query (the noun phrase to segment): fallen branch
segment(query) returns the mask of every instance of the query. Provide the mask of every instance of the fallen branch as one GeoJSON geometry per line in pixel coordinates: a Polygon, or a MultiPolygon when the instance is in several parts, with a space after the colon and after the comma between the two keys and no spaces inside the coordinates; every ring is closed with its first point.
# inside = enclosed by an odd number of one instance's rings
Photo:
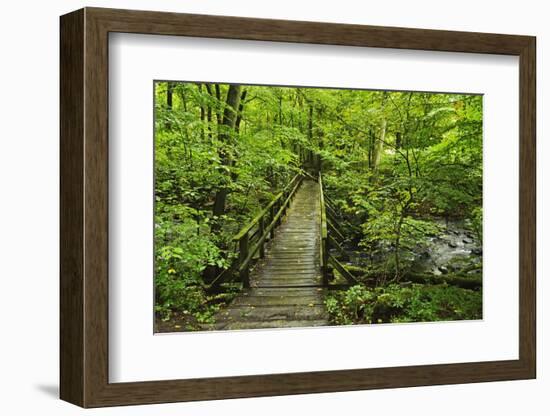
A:
{"type": "Polygon", "coordinates": [[[401,281],[409,280],[414,283],[429,284],[440,284],[444,283],[466,289],[477,290],[481,289],[482,285],[482,279],[481,275],[471,275],[451,274],[439,275],[416,273],[407,273],[402,277],[401,281]]]}
{"type": "MultiPolygon", "coordinates": [[[[481,274],[469,275],[465,274],[466,271],[476,270],[469,267],[458,272],[441,275],[436,275],[428,273],[419,273],[409,272],[404,274],[400,279],[401,283],[409,281],[414,283],[425,284],[441,284],[445,283],[451,285],[467,289],[478,290],[482,287],[482,279],[481,274]]],[[[345,265],[345,267],[348,272],[362,282],[369,286],[373,286],[376,279],[381,273],[377,271],[373,271],[356,266],[345,265]]]]}

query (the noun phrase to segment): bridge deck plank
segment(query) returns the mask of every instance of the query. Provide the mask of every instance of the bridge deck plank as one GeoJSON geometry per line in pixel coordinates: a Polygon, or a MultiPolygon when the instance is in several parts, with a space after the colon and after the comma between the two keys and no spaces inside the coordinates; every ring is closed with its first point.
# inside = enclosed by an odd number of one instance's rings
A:
{"type": "Polygon", "coordinates": [[[282,223],[275,231],[275,237],[265,245],[265,258],[259,260],[250,273],[251,287],[240,294],[226,307],[216,314],[216,323],[208,326],[208,329],[249,329],[316,326],[328,325],[328,318],[324,303],[324,290],[320,287],[322,283],[319,258],[320,240],[319,234],[320,226],[320,209],[318,184],[314,180],[305,179],[297,191],[293,201],[282,223]]]}

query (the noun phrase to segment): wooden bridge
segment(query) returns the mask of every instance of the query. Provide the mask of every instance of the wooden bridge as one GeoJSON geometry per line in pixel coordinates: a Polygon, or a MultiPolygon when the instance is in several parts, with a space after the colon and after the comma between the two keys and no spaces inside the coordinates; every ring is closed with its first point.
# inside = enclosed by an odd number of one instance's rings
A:
{"type": "Polygon", "coordinates": [[[304,173],[295,176],[281,193],[277,195],[263,211],[240,231],[234,238],[238,253],[238,258],[231,267],[219,274],[209,287],[214,291],[226,282],[236,279],[242,283],[243,291],[226,307],[215,316],[216,322],[207,329],[240,329],[320,326],[329,324],[323,300],[325,291],[331,287],[334,270],[350,284],[356,283],[352,275],[348,273],[337,259],[338,254],[343,252],[341,245],[345,238],[338,229],[335,209],[325,198],[321,175],[316,178],[304,173]]]}

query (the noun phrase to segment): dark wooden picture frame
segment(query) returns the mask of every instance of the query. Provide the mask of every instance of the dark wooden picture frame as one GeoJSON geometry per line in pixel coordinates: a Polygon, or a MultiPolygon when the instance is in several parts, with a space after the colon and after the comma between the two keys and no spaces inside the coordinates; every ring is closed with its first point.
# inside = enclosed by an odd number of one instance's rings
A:
{"type": "Polygon", "coordinates": [[[60,48],[61,81],[60,104],[61,159],[60,300],[60,395],[63,400],[85,407],[91,407],[342,391],[536,378],[536,278],[535,274],[536,174],[536,120],[535,116],[536,96],[536,43],[534,37],[522,36],[335,24],[93,8],[85,8],[60,17],[61,43],[60,48]],[[520,75],[519,108],[519,159],[520,163],[519,208],[519,360],[514,360],[312,372],[126,383],[109,383],[108,374],[108,111],[108,34],[116,32],[286,42],[510,55],[519,56],[520,75]]]}

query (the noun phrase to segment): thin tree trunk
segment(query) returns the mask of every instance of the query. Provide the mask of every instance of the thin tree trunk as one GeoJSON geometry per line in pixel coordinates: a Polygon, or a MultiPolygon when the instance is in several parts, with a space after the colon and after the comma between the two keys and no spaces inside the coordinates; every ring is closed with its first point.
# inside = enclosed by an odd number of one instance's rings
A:
{"type": "Polygon", "coordinates": [[[386,103],[388,97],[388,93],[384,92],[383,94],[381,108],[382,117],[379,130],[379,135],[374,145],[373,160],[372,166],[373,170],[377,171],[380,163],[383,151],[386,133],[387,121],[384,115],[384,111],[386,103]]]}
{"type": "MultiPolygon", "coordinates": [[[[207,115],[208,135],[209,139],[212,139],[212,107],[209,103],[207,106],[207,115]]],[[[213,94],[211,84],[205,82],[205,86],[208,93],[213,98],[213,94]]]]}
{"type": "MultiPolygon", "coordinates": [[[[309,105],[308,118],[308,140],[311,148],[312,145],[313,139],[313,107],[310,103],[309,105]]],[[[309,165],[313,162],[312,152],[308,150],[306,163],[309,165]]]]}
{"type": "Polygon", "coordinates": [[[166,105],[169,110],[172,110],[173,104],[173,85],[171,82],[167,82],[166,104],[166,105]]]}
{"type": "MultiPolygon", "coordinates": [[[[318,127],[317,131],[318,143],[318,147],[320,151],[324,150],[324,130],[318,127]]],[[[315,165],[317,172],[321,172],[322,170],[322,160],[321,153],[322,152],[319,152],[316,157],[315,161],[315,165]]],[[[318,117],[321,121],[324,117],[324,110],[322,107],[317,109],[318,117]]]]}
{"type": "Polygon", "coordinates": [[[205,137],[205,132],[206,126],[205,128],[206,111],[204,105],[202,101],[202,85],[203,84],[199,83],[197,85],[200,96],[201,94],[200,111],[200,118],[202,127],[201,130],[201,138],[204,139],[205,137]]]}
{"type": "Polygon", "coordinates": [[[373,166],[372,166],[374,170],[378,170],[379,165],[381,160],[381,156],[383,151],[383,147],[385,139],[387,122],[384,117],[381,122],[380,127],[379,138],[375,141],[373,160],[373,166]]]}
{"type": "Polygon", "coordinates": [[[313,106],[310,105],[309,107],[308,118],[308,138],[310,142],[311,143],[313,135],[313,106]]]}
{"type": "MultiPolygon", "coordinates": [[[[218,102],[221,102],[221,91],[220,86],[219,84],[215,84],[215,92],[218,102]]],[[[217,110],[216,113],[218,124],[219,125],[221,125],[223,120],[222,118],[222,114],[220,110],[217,110]]]]}
{"type": "Polygon", "coordinates": [[[368,165],[369,169],[373,169],[373,162],[374,142],[375,142],[374,135],[372,128],[369,128],[368,135],[368,165]]]}
{"type": "MultiPolygon", "coordinates": [[[[235,130],[236,119],[241,97],[241,85],[230,85],[228,90],[225,109],[224,110],[222,124],[219,136],[220,142],[224,143],[228,143],[231,138],[231,130],[235,130]]],[[[216,193],[213,211],[213,216],[219,216],[224,215],[227,196],[229,191],[228,187],[224,186],[216,193]]],[[[231,166],[231,155],[221,150],[220,155],[221,162],[225,166],[231,166]]]]}
{"type": "Polygon", "coordinates": [[[395,270],[395,274],[394,279],[398,282],[400,278],[400,274],[401,270],[400,265],[400,253],[401,231],[404,218],[404,212],[402,212],[396,228],[395,253],[394,252],[395,270]]]}
{"type": "MultiPolygon", "coordinates": [[[[166,85],[166,107],[169,112],[171,112],[173,108],[173,90],[174,86],[171,82],[167,82],[166,85]]],[[[170,129],[171,127],[171,123],[170,119],[166,119],[165,125],[166,129],[170,129]]]]}
{"type": "Polygon", "coordinates": [[[244,108],[244,105],[247,93],[247,89],[243,90],[240,98],[240,102],[238,110],[238,112],[235,124],[235,130],[238,134],[240,130],[240,124],[242,120],[242,116],[244,108]]]}

